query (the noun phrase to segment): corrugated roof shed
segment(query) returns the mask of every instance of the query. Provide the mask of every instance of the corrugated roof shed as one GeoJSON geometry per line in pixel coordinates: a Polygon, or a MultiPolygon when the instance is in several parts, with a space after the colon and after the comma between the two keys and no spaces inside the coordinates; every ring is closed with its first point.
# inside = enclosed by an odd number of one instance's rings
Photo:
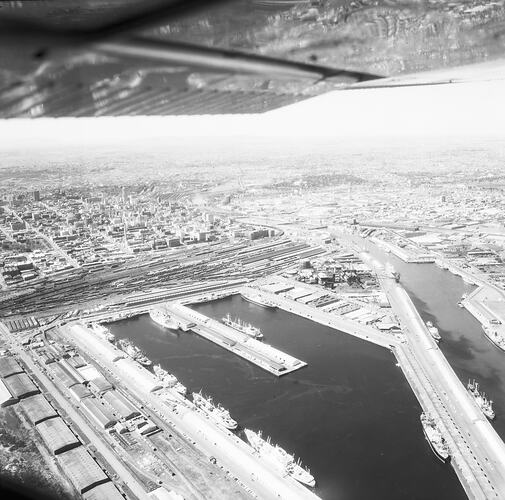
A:
{"type": "Polygon", "coordinates": [[[68,359],[63,359],[59,362],[63,368],[74,378],[80,383],[84,383],[85,381],[84,379],[78,370],[71,365],[68,361],[68,359]]]}
{"type": "Polygon", "coordinates": [[[101,375],[99,371],[92,365],[86,365],[78,368],[78,371],[85,380],[89,382],[95,378],[97,378],[101,375]]]}
{"type": "Polygon", "coordinates": [[[70,328],[89,345],[91,350],[97,350],[110,361],[116,361],[119,359],[124,358],[125,354],[120,350],[107,341],[98,339],[92,330],[81,325],[72,325],[70,328]]]}
{"type": "Polygon", "coordinates": [[[124,500],[124,498],[112,482],[107,482],[100,485],[96,486],[82,495],[85,500],[124,500]]]}
{"type": "Polygon", "coordinates": [[[115,424],[117,420],[107,407],[97,400],[97,399],[93,397],[81,400],[81,406],[85,409],[95,422],[103,428],[107,428],[111,427],[115,424]]]}
{"type": "Polygon", "coordinates": [[[33,425],[37,424],[43,421],[58,415],[56,411],[42,394],[38,394],[25,399],[22,402],[22,407],[25,413],[33,425]]]}
{"type": "Polygon", "coordinates": [[[4,380],[5,384],[8,388],[12,395],[16,398],[21,399],[39,393],[39,390],[32,380],[28,376],[25,372],[9,376],[9,377],[4,380]]]}
{"type": "Polygon", "coordinates": [[[93,378],[89,383],[90,388],[95,391],[99,393],[107,391],[113,389],[112,385],[104,376],[100,375],[96,378],[93,378]]]}
{"type": "Polygon", "coordinates": [[[129,357],[116,361],[116,367],[127,381],[135,380],[136,385],[141,384],[146,392],[152,392],[162,388],[162,385],[154,375],[131,359],[129,357]]]}
{"type": "Polygon", "coordinates": [[[67,359],[67,361],[72,367],[76,369],[87,365],[86,361],[79,355],[77,355],[67,359]]]}
{"type": "Polygon", "coordinates": [[[109,478],[87,451],[84,447],[79,447],[56,456],[62,468],[78,492],[82,494],[103,483],[109,482],[109,478]]]}
{"type": "Polygon", "coordinates": [[[36,427],[42,438],[52,453],[56,455],[72,449],[80,445],[81,444],[79,440],[73,433],[63,420],[59,417],[56,417],[40,422],[36,427]]]}
{"type": "Polygon", "coordinates": [[[18,402],[18,399],[13,397],[10,391],[3,381],[3,380],[0,379],[0,406],[3,407],[8,406],[17,402],[18,402]]]}
{"type": "Polygon", "coordinates": [[[8,377],[14,374],[22,373],[24,370],[19,364],[16,359],[10,356],[4,356],[0,358],[0,376],[3,378],[8,377]]]}
{"type": "Polygon", "coordinates": [[[85,398],[93,396],[92,395],[92,393],[82,384],[76,384],[74,385],[68,389],[71,395],[78,401],[80,401],[85,398]]]}
{"type": "Polygon", "coordinates": [[[140,414],[136,407],[125,398],[122,394],[115,390],[104,393],[102,397],[110,406],[115,414],[124,419],[129,419],[140,414]]]}
{"type": "Polygon", "coordinates": [[[52,363],[50,366],[51,371],[53,372],[56,377],[60,382],[62,384],[66,387],[70,387],[81,382],[75,377],[59,363],[52,363]]]}

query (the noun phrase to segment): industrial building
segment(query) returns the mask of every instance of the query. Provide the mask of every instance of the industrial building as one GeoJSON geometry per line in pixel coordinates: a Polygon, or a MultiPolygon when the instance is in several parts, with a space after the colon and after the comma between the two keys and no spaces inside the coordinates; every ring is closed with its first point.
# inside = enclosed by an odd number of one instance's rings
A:
{"type": "Polygon", "coordinates": [[[96,336],[92,330],[81,325],[72,325],[71,328],[79,337],[83,338],[91,350],[96,351],[100,351],[102,355],[106,357],[108,362],[113,362],[125,357],[125,353],[108,342],[103,342],[96,336]]]}
{"type": "Polygon", "coordinates": [[[28,397],[39,393],[39,390],[32,380],[28,376],[26,373],[22,372],[10,376],[4,379],[5,384],[14,398],[20,399],[28,397]]]}
{"type": "Polygon", "coordinates": [[[112,482],[108,482],[98,485],[82,494],[83,500],[124,500],[123,496],[118,490],[112,482]]]}
{"type": "Polygon", "coordinates": [[[43,440],[51,452],[55,455],[62,453],[77,447],[81,444],[78,438],[73,433],[63,420],[59,417],[55,417],[47,420],[45,420],[36,425],[36,428],[40,434],[43,440]]]}
{"type": "Polygon", "coordinates": [[[136,383],[141,385],[143,390],[150,392],[163,388],[160,382],[154,375],[131,359],[129,357],[116,361],[116,366],[123,379],[128,380],[134,379],[136,383]]]}
{"type": "Polygon", "coordinates": [[[3,380],[0,379],[0,407],[5,407],[18,402],[18,399],[13,397],[13,396],[8,388],[3,381],[3,380]]]}
{"type": "Polygon", "coordinates": [[[57,417],[58,415],[56,411],[53,407],[42,394],[38,394],[23,400],[21,406],[29,421],[34,425],[38,424],[53,417],[57,417]]]}
{"type": "Polygon", "coordinates": [[[78,493],[82,494],[101,484],[109,482],[109,478],[97,463],[86,450],[84,447],[81,446],[60,454],[57,457],[59,464],[74,486],[78,493]]]}
{"type": "Polygon", "coordinates": [[[81,406],[88,414],[95,423],[99,426],[104,429],[111,427],[113,427],[117,420],[109,409],[96,398],[90,397],[91,398],[86,398],[81,401],[81,406]]]}
{"type": "Polygon", "coordinates": [[[128,420],[129,419],[139,415],[140,413],[131,402],[127,400],[122,394],[115,390],[107,392],[103,394],[102,398],[110,407],[115,414],[122,419],[128,420]]]}
{"type": "Polygon", "coordinates": [[[99,376],[89,381],[89,385],[90,389],[97,393],[102,393],[110,390],[113,389],[113,385],[102,375],[99,374],[99,376]]]}
{"type": "Polygon", "coordinates": [[[68,389],[69,393],[78,401],[80,401],[85,398],[93,396],[92,395],[92,393],[82,384],[76,384],[74,385],[68,389]]]}
{"type": "Polygon", "coordinates": [[[82,383],[82,376],[78,379],[63,366],[59,363],[53,363],[50,367],[55,376],[64,387],[69,388],[77,384],[82,383]]]}
{"type": "Polygon", "coordinates": [[[0,375],[3,379],[12,375],[21,373],[24,371],[23,369],[16,360],[16,359],[10,356],[4,356],[0,358],[0,375]]]}

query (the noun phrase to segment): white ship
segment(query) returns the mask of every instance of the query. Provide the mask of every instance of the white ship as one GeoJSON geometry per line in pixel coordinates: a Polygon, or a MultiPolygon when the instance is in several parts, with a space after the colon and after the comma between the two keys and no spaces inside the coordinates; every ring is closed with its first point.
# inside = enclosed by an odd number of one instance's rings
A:
{"type": "Polygon", "coordinates": [[[449,448],[443,436],[434,419],[430,416],[428,414],[422,413],[420,418],[425,436],[432,450],[439,459],[446,463],[450,456],[449,448]]]}
{"type": "Polygon", "coordinates": [[[163,327],[170,329],[175,330],[179,329],[179,324],[167,313],[159,309],[151,309],[149,313],[151,319],[158,324],[163,327]]]}
{"type": "Polygon", "coordinates": [[[256,292],[248,292],[246,293],[241,293],[242,298],[245,300],[257,305],[267,308],[275,308],[276,306],[275,304],[268,300],[263,298],[260,293],[256,292]]]}
{"type": "Polygon", "coordinates": [[[200,393],[193,393],[192,395],[194,404],[218,424],[223,426],[228,429],[232,430],[236,429],[238,425],[236,421],[230,416],[229,411],[224,408],[219,404],[215,406],[210,397],[205,397],[200,393]]]}
{"type": "Polygon", "coordinates": [[[132,344],[129,340],[125,339],[120,339],[118,342],[119,347],[131,358],[135,361],[144,366],[151,366],[152,362],[144,355],[140,349],[132,344]]]}
{"type": "Polygon", "coordinates": [[[175,390],[182,395],[185,396],[187,392],[187,388],[181,383],[178,380],[174,375],[165,370],[158,364],[153,367],[154,372],[157,377],[164,386],[175,390]]]}
{"type": "Polygon", "coordinates": [[[262,339],[263,335],[260,329],[254,326],[249,323],[245,323],[238,319],[232,320],[229,314],[222,318],[223,323],[228,326],[236,330],[246,334],[256,339],[262,339]]]}
{"type": "Polygon", "coordinates": [[[489,420],[493,420],[495,417],[495,413],[492,407],[493,405],[493,401],[487,399],[484,393],[479,392],[479,384],[475,380],[471,381],[469,380],[467,387],[468,390],[483,413],[489,420]]]}
{"type": "Polygon", "coordinates": [[[464,306],[463,301],[467,298],[467,294],[463,294],[460,300],[459,302],[458,300],[458,305],[460,308],[464,308],[464,306]]]}
{"type": "Polygon", "coordinates": [[[97,334],[108,341],[112,343],[115,341],[115,337],[110,331],[108,328],[98,323],[92,323],[91,326],[92,330],[97,334]]]}
{"type": "Polygon", "coordinates": [[[505,351],[505,339],[503,335],[499,334],[496,330],[491,327],[487,326],[484,326],[483,328],[486,336],[495,346],[504,351],[505,351]]]}
{"type": "Polygon", "coordinates": [[[288,453],[280,446],[271,444],[270,438],[263,439],[260,432],[257,433],[246,428],[244,431],[247,438],[252,447],[257,451],[260,456],[276,467],[301,483],[314,488],[316,483],[314,477],[311,475],[310,470],[304,468],[299,461],[295,461],[294,457],[288,453]]]}
{"type": "Polygon", "coordinates": [[[434,326],[432,322],[431,321],[427,321],[426,324],[428,330],[430,334],[433,338],[437,342],[441,340],[441,336],[440,336],[438,328],[434,326]]]}

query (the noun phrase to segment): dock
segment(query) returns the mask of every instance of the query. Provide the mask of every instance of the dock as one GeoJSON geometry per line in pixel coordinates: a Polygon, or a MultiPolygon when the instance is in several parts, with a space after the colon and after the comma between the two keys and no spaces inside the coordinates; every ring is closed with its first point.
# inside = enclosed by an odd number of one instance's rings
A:
{"type": "Polygon", "coordinates": [[[285,375],[304,367],[306,363],[272,346],[251,337],[191,309],[180,303],[166,303],[165,308],[175,321],[208,340],[277,376],[285,375]]]}

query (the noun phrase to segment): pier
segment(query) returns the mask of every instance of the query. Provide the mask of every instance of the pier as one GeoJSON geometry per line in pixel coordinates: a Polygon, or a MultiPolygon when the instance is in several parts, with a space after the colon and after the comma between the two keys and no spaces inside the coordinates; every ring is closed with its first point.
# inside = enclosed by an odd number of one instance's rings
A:
{"type": "Polygon", "coordinates": [[[269,372],[277,376],[281,376],[292,372],[304,367],[306,363],[263,342],[259,341],[244,333],[238,331],[191,309],[179,303],[168,303],[164,305],[174,321],[184,326],[184,329],[190,329],[197,334],[269,372]]]}

